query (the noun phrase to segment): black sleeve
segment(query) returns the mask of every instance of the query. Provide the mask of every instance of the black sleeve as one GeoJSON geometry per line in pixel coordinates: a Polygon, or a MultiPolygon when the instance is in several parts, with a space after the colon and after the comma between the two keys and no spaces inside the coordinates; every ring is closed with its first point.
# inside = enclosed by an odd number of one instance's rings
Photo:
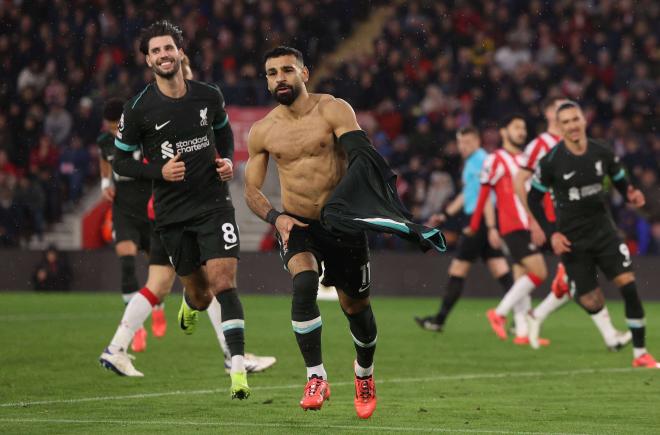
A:
{"type": "Polygon", "coordinates": [[[113,163],[113,170],[119,175],[139,179],[145,179],[158,180],[163,179],[162,172],[162,165],[154,163],[143,163],[133,158],[133,153],[117,148],[115,151],[115,157],[113,163]]]}
{"type": "Polygon", "coordinates": [[[218,129],[214,129],[215,142],[215,146],[217,151],[221,158],[226,158],[233,161],[234,153],[234,136],[229,121],[223,127],[218,129]]]}
{"type": "Polygon", "coordinates": [[[212,124],[215,140],[215,146],[218,153],[222,158],[227,158],[233,161],[234,151],[234,138],[229,121],[229,117],[226,111],[224,97],[218,86],[212,85],[213,88],[217,90],[217,109],[212,124]]]}
{"type": "Polygon", "coordinates": [[[537,188],[533,185],[528,194],[528,203],[530,210],[544,232],[549,239],[556,230],[555,224],[548,221],[543,204],[545,193],[537,188]]]}
{"type": "Polygon", "coordinates": [[[607,173],[611,179],[614,185],[623,198],[627,200],[627,191],[629,184],[630,184],[625,170],[618,157],[609,149],[607,149],[605,163],[607,166],[607,173]]]}

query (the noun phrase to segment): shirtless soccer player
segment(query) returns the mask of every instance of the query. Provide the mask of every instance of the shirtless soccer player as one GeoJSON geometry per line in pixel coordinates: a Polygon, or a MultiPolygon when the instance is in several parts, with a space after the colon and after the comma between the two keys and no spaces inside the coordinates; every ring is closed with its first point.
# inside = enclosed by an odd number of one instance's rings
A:
{"type": "Polygon", "coordinates": [[[316,300],[319,281],[319,264],[325,262],[324,284],[337,287],[340,305],[348,320],[357,355],[355,363],[355,409],[360,418],[369,418],[377,406],[373,372],[373,364],[377,333],[376,326],[369,299],[369,252],[365,233],[350,237],[333,235],[322,227],[319,220],[322,208],[345,173],[347,165],[344,144],[366,139],[349,104],[328,94],[309,94],[306,89],[309,73],[298,50],[287,47],[278,47],[265,54],[265,70],[269,91],[280,104],[263,119],[253,125],[248,139],[249,157],[245,178],[247,203],[254,213],[277,228],[282,259],[293,280],[292,311],[292,326],[307,369],[307,382],[300,405],[303,409],[319,410],[331,393],[322,359],[321,344],[322,320],[316,300]],[[283,212],[276,211],[261,191],[267,169],[268,161],[271,157],[276,161],[280,178],[283,212]]]}

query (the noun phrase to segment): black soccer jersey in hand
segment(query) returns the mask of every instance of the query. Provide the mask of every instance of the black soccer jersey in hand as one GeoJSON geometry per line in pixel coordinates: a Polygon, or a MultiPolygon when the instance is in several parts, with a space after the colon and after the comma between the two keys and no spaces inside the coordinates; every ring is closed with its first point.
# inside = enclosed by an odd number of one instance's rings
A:
{"type": "Polygon", "coordinates": [[[127,102],[124,108],[115,145],[128,153],[141,147],[149,162],[163,165],[179,152],[186,168],[184,182],[169,182],[161,179],[154,181],[154,187],[156,223],[158,227],[187,220],[212,210],[232,207],[227,184],[220,181],[215,166],[216,151],[213,130],[223,128],[229,121],[224,106],[224,97],[216,86],[186,79],[186,95],[177,99],[169,98],[160,92],[156,83],[151,83],[139,94],[127,102]]]}
{"type": "MultiPolygon", "coordinates": [[[[136,179],[119,175],[113,171],[113,179],[115,187],[115,197],[113,201],[113,206],[130,215],[142,220],[147,220],[147,205],[152,192],[152,183],[150,180],[136,179]]],[[[106,162],[113,163],[115,152],[115,137],[107,132],[103,132],[97,139],[97,144],[100,149],[102,157],[106,162]]],[[[134,151],[133,159],[142,161],[142,154],[140,149],[134,151]]]]}
{"type": "Polygon", "coordinates": [[[617,181],[625,177],[625,172],[619,160],[609,148],[595,141],[590,139],[584,154],[576,155],[569,151],[563,141],[559,142],[553,150],[542,159],[536,169],[532,183],[532,187],[544,192],[552,191],[558,218],[558,230],[567,235],[579,235],[606,225],[615,228],[608,206],[603,182],[605,177],[609,176],[613,181],[617,181]]]}

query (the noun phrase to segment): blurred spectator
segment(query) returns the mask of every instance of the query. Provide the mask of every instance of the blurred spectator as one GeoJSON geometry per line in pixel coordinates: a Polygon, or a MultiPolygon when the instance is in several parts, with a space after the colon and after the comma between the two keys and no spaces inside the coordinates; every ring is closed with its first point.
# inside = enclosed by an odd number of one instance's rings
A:
{"type": "Polygon", "coordinates": [[[51,137],[54,143],[59,146],[63,145],[69,137],[73,124],[73,119],[70,113],[64,108],[58,104],[53,104],[45,118],[44,123],[44,133],[51,137]]]}
{"type": "Polygon", "coordinates": [[[19,226],[20,218],[18,208],[14,200],[13,191],[13,183],[7,175],[0,174],[0,247],[14,247],[18,246],[19,236],[19,226]]]}
{"type": "Polygon", "coordinates": [[[37,265],[33,277],[33,285],[35,290],[44,291],[69,290],[72,278],[72,271],[67,258],[65,254],[59,251],[54,245],[50,245],[44,253],[42,260],[37,265]]]}
{"type": "Polygon", "coordinates": [[[75,204],[80,200],[82,194],[83,184],[89,169],[90,163],[90,159],[89,152],[83,146],[82,139],[76,135],[71,138],[68,146],[64,148],[60,156],[59,169],[60,176],[64,182],[67,193],[67,199],[71,201],[75,204]]]}
{"type": "Polygon", "coordinates": [[[0,172],[12,177],[18,177],[18,170],[16,167],[9,159],[7,151],[0,149],[0,172]]]}
{"type": "Polygon", "coordinates": [[[17,206],[21,223],[20,228],[21,237],[28,242],[32,234],[36,234],[39,240],[43,240],[43,235],[45,227],[45,219],[44,214],[46,199],[43,190],[38,182],[25,176],[21,176],[18,181],[15,192],[15,202],[17,206]]]}

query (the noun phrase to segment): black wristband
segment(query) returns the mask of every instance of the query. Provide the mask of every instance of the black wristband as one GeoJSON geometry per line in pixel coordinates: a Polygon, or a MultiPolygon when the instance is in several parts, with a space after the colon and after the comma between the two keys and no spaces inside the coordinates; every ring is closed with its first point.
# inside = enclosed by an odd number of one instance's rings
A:
{"type": "Polygon", "coordinates": [[[277,209],[272,208],[267,214],[265,220],[269,223],[273,225],[275,225],[277,218],[283,213],[276,210],[277,209]]]}

